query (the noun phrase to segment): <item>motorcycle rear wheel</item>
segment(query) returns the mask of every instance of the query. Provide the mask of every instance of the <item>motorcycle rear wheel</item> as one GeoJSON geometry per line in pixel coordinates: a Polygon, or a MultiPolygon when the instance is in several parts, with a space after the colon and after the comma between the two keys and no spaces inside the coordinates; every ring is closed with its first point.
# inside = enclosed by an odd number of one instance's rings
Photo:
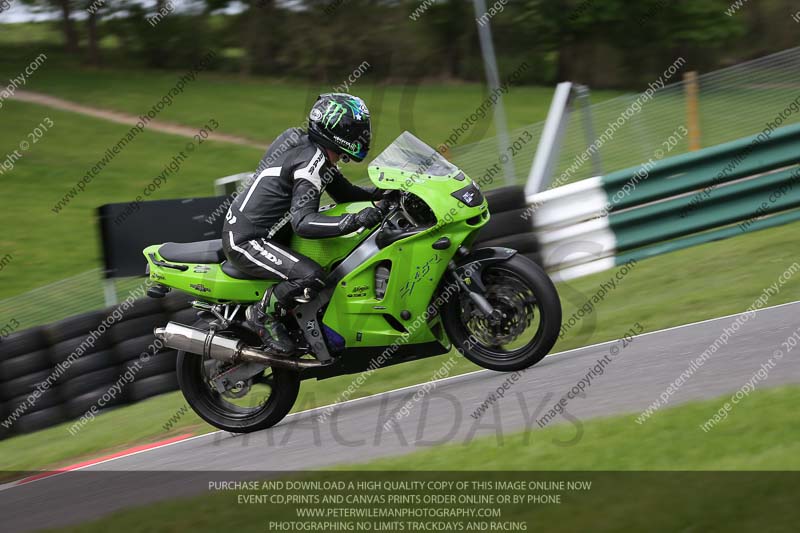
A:
{"type": "MultiPolygon", "coordinates": [[[[262,375],[253,380],[260,388],[269,390],[261,403],[257,397],[246,399],[244,394],[241,398],[227,397],[213,389],[209,383],[208,368],[218,363],[213,360],[204,360],[203,356],[179,351],[177,358],[177,377],[180,388],[188,404],[203,420],[220,429],[234,433],[248,433],[272,427],[283,419],[293,407],[299,392],[300,382],[298,373],[282,369],[267,368],[262,375]]],[[[243,330],[232,332],[247,342],[248,331],[243,330]]],[[[207,329],[209,325],[208,321],[200,320],[193,327],[207,329]]]]}
{"type": "Polygon", "coordinates": [[[507,261],[486,266],[480,273],[481,279],[486,288],[485,296],[494,309],[500,310],[503,318],[499,324],[492,324],[476,307],[472,301],[463,291],[450,297],[442,307],[442,318],[445,331],[456,349],[469,360],[487,369],[506,372],[518,371],[534,365],[546,356],[557,341],[561,325],[562,309],[556,289],[549,277],[537,264],[517,253],[507,261]]]}

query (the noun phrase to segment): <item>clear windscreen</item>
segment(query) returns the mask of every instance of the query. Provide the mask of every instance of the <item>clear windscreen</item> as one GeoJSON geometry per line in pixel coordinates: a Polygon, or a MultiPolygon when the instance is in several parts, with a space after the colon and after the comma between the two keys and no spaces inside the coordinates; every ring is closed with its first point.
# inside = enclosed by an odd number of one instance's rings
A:
{"type": "Polygon", "coordinates": [[[437,151],[407,131],[403,133],[371,162],[370,167],[391,168],[418,175],[445,176],[459,172],[458,168],[452,164],[437,151]]]}

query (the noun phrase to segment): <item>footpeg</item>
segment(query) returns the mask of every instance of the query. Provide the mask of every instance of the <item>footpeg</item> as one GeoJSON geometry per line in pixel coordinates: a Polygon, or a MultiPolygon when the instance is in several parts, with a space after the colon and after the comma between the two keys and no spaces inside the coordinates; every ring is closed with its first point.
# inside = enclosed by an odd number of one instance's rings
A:
{"type": "Polygon", "coordinates": [[[314,299],[315,295],[310,288],[305,288],[302,296],[294,297],[296,302],[304,304],[309,302],[314,299]]]}

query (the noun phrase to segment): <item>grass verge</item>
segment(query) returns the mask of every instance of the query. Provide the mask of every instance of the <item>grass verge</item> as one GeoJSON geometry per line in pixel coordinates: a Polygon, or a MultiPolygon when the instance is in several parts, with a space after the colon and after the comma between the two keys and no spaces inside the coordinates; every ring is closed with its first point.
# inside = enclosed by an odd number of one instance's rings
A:
{"type": "Polygon", "coordinates": [[[52,211],[53,206],[131,129],[121,125],[11,100],[6,102],[1,111],[4,127],[0,131],[0,146],[15,148],[47,117],[53,124],[36,143],[23,152],[11,170],[3,174],[3,189],[0,213],[0,226],[11,229],[0,235],[0,250],[14,257],[0,272],[0,299],[90,270],[102,264],[95,210],[101,204],[132,201],[138,196],[149,199],[163,199],[213,195],[213,180],[237,169],[254,167],[261,155],[260,150],[221,143],[205,142],[190,152],[187,148],[190,139],[145,130],[131,141],[58,213],[52,211]],[[165,183],[148,197],[143,191],[182,151],[184,156],[177,171],[164,175],[165,183]]]}
{"type": "MultiPolygon", "coordinates": [[[[342,78],[326,84],[299,80],[241,76],[202,70],[160,115],[159,119],[200,128],[210,115],[220,121],[222,132],[268,142],[288,127],[302,124],[309,109],[320,93],[332,91],[350,72],[341,72],[342,78]]],[[[403,130],[412,131],[432,144],[443,142],[486,98],[487,89],[481,84],[469,83],[374,84],[368,74],[349,90],[364,98],[372,111],[374,148],[382,149],[403,130]]],[[[135,68],[87,68],[54,53],[30,78],[24,89],[41,92],[83,104],[139,115],[145,113],[165,95],[186,72],[135,68]]],[[[504,98],[510,128],[515,128],[545,119],[552,96],[552,87],[512,86],[504,98]]],[[[17,76],[40,51],[32,48],[27,55],[19,52],[0,61],[0,78],[17,76]]],[[[458,142],[464,144],[495,135],[491,113],[482,116],[458,142]]],[[[612,91],[596,91],[592,96],[594,101],[601,101],[620,94],[612,91]]]]}

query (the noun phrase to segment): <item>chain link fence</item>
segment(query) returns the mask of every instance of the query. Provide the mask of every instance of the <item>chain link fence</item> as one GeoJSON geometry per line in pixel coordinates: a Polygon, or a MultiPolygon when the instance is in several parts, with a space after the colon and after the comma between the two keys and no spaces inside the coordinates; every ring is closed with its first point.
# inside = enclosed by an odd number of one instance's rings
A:
{"type": "MultiPolygon", "coordinates": [[[[80,313],[104,308],[106,304],[104,288],[106,283],[101,269],[97,268],[29,291],[0,301],[0,327],[6,327],[4,335],[39,325],[48,324],[80,313]]],[[[112,286],[118,301],[123,299],[136,287],[142,284],[143,278],[126,278],[114,281],[112,286]]]]}
{"type": "MultiPolygon", "coordinates": [[[[590,159],[582,161],[580,157],[612,124],[619,123],[621,117],[630,115],[613,133],[612,137],[597,150],[604,173],[638,165],[652,158],[656,149],[677,130],[688,125],[687,83],[679,80],[656,90],[652,98],[642,103],[640,94],[625,95],[580,109],[572,109],[566,119],[559,156],[553,167],[553,182],[560,185],[590,177],[593,169],[590,159]],[[635,107],[638,99],[641,108],[637,113],[625,112],[635,107]],[[589,130],[584,113],[588,113],[594,131],[589,130]]],[[[708,147],[760,132],[770,123],[781,121],[781,126],[797,123],[800,117],[797,111],[800,94],[800,46],[734,66],[698,76],[698,134],[701,147],[708,147]]],[[[502,154],[498,154],[496,140],[492,138],[452,149],[452,160],[487,189],[504,185],[502,177],[497,170],[502,154]]],[[[545,122],[538,122],[511,131],[509,136],[512,146],[509,156],[513,162],[519,184],[525,184],[545,122]]],[[[689,142],[686,136],[668,155],[677,155],[689,151],[689,142]]],[[[679,78],[682,73],[676,72],[671,79],[679,78]]]]}

